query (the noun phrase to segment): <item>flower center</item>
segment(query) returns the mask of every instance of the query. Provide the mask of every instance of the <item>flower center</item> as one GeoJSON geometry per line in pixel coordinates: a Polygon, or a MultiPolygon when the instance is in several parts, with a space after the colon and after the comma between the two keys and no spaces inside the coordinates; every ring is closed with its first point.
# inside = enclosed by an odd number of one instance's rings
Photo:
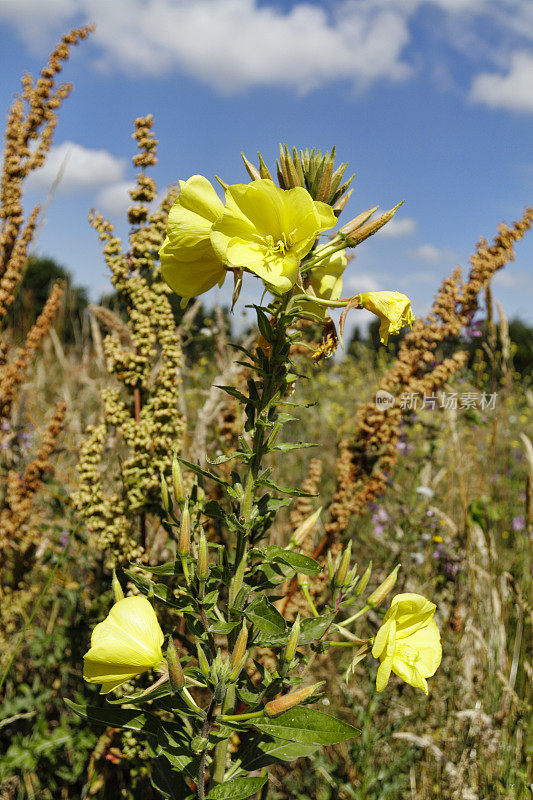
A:
{"type": "Polygon", "coordinates": [[[288,236],[283,232],[280,239],[274,240],[273,236],[269,234],[265,237],[265,242],[268,252],[268,256],[272,257],[281,255],[284,256],[291,246],[291,242],[290,235],[288,236]]]}

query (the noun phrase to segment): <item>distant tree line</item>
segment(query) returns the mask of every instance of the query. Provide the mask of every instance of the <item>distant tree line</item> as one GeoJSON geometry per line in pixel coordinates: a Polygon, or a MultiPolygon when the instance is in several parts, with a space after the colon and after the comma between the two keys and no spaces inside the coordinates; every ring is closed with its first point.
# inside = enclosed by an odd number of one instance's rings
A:
{"type": "MultiPolygon", "coordinates": [[[[58,279],[65,283],[63,308],[56,324],[57,334],[65,344],[74,344],[79,340],[83,327],[83,318],[88,312],[89,301],[86,287],[74,286],[71,273],[51,257],[30,256],[27,261],[24,276],[9,314],[9,322],[17,338],[23,339],[41,311],[53,285],[58,279]]],[[[509,331],[512,347],[514,369],[521,374],[533,374],[533,327],[516,317],[509,322],[509,331]]],[[[346,350],[346,356],[358,358],[364,353],[366,357],[383,358],[384,347],[379,342],[379,320],[375,319],[363,332],[358,326],[354,328],[346,350]]],[[[189,356],[195,358],[210,350],[212,336],[209,332],[211,320],[209,312],[202,307],[194,320],[186,345],[189,356]]],[[[102,296],[98,302],[124,317],[128,309],[122,307],[115,293],[109,293],[102,296]]],[[[480,337],[462,340],[461,346],[470,352],[472,362],[475,352],[486,338],[486,330],[483,324],[479,327],[480,337]]],[[[390,337],[385,353],[392,360],[396,355],[408,330],[404,329],[398,336],[390,337]]],[[[178,326],[185,312],[180,307],[179,298],[171,294],[171,304],[176,322],[178,326]]],[[[231,316],[225,308],[224,319],[228,334],[231,329],[231,316]]],[[[450,349],[454,349],[456,345],[450,345],[450,349]]]]}

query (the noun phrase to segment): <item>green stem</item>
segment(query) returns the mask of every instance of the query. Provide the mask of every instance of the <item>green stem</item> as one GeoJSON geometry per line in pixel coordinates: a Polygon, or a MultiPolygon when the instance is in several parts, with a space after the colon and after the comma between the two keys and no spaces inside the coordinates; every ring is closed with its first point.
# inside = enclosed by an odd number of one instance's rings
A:
{"type": "MultiPolygon", "coordinates": [[[[223,783],[226,769],[226,761],[229,738],[219,742],[216,746],[215,750],[214,759],[213,783],[223,783]]],[[[222,714],[234,708],[236,694],[234,684],[227,689],[222,706],[222,714]]]]}
{"type": "Polygon", "coordinates": [[[338,627],[345,627],[350,624],[361,616],[369,610],[370,610],[371,606],[367,604],[355,614],[349,618],[337,624],[338,627]]]}

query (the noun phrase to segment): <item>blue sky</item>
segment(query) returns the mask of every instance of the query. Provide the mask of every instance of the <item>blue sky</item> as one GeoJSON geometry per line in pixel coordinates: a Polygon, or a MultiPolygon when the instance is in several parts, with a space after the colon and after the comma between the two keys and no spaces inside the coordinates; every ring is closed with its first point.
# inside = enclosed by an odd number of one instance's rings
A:
{"type": "MultiPolygon", "coordinates": [[[[32,178],[25,204],[43,201],[68,151],[63,179],[49,207],[35,247],[37,252],[55,257],[98,297],[109,285],[97,238],[86,220],[89,209],[96,205],[125,234],[126,187],[133,177],[131,127],[134,117],[153,112],[160,146],[155,176],[160,188],[198,172],[213,180],[215,173],[230,182],[247,180],[239,155],[242,149],[252,159],[259,150],[272,165],[280,141],[301,147],[337,148],[338,157],[356,173],[354,194],[341,219],[346,222],[359,211],[378,204],[384,211],[404,198],[406,202],[389,228],[359,247],[345,279],[345,294],[377,289],[397,289],[411,296],[415,313],[424,315],[441,280],[456,263],[465,266],[478,237],[493,237],[500,221],[512,222],[533,199],[533,4],[519,0],[342,0],[305,2],[242,0],[1,0],[0,35],[4,66],[0,97],[6,112],[23,72],[37,73],[58,36],[74,24],[95,20],[98,31],[75,49],[62,74],[75,88],[61,110],[52,153],[42,173],[32,178]]],[[[510,316],[519,315],[533,324],[533,236],[519,245],[516,260],[496,279],[495,293],[510,316]]]]}

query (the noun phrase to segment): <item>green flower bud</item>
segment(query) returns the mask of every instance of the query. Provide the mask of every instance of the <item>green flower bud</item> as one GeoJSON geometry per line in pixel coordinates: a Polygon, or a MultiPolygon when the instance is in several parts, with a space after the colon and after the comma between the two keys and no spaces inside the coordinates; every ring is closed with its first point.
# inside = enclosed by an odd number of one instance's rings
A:
{"type": "Polygon", "coordinates": [[[170,684],[174,692],[180,691],[185,687],[185,677],[178,657],[173,638],[171,636],[168,643],[166,655],[166,659],[168,667],[170,684]]]}
{"type": "Polygon", "coordinates": [[[210,674],[210,667],[205,654],[199,643],[196,644],[197,650],[197,655],[200,669],[204,677],[208,678],[210,674]]]}
{"type": "Polygon", "coordinates": [[[182,509],[181,522],[178,543],[178,555],[183,558],[189,555],[190,547],[190,515],[188,505],[186,502],[182,509]]]}
{"type": "Polygon", "coordinates": [[[341,588],[343,587],[346,581],[351,556],[352,542],[350,541],[341,558],[336,574],[334,578],[334,583],[336,587],[341,588]]]}
{"type": "Polygon", "coordinates": [[[356,596],[360,596],[365,589],[367,585],[371,575],[372,569],[372,561],[371,561],[359,581],[357,585],[356,592],[356,596]]]}
{"type": "Polygon", "coordinates": [[[291,630],[283,657],[285,662],[290,663],[294,658],[300,634],[300,614],[298,613],[291,630]]]}
{"type": "Polygon", "coordinates": [[[170,508],[170,504],[168,491],[168,487],[163,473],[161,470],[160,474],[161,494],[162,500],[162,504],[165,511],[169,512],[170,508]]]}
{"type": "Polygon", "coordinates": [[[265,705],[264,710],[267,716],[274,717],[279,715],[299,704],[307,699],[320,687],[325,683],[323,681],[311,686],[301,688],[284,696],[276,698],[265,705]]]}
{"type": "Polygon", "coordinates": [[[124,594],[120,583],[117,577],[115,568],[113,569],[112,578],[112,587],[114,595],[115,603],[119,602],[120,600],[124,599],[124,594]]]}
{"type": "Polygon", "coordinates": [[[304,520],[296,529],[291,540],[296,545],[301,547],[304,542],[313,530],[317,522],[323,507],[320,508],[304,520]]]}
{"type": "Polygon", "coordinates": [[[235,682],[239,676],[242,670],[243,669],[248,658],[248,651],[245,651],[243,656],[239,662],[235,663],[230,672],[228,680],[231,682],[235,682]]]}
{"type": "Polygon", "coordinates": [[[197,569],[197,574],[199,582],[205,582],[207,579],[209,574],[208,549],[207,541],[203,529],[200,535],[200,540],[198,548],[197,569]]]}
{"type": "Polygon", "coordinates": [[[377,606],[382,602],[395,585],[399,569],[401,565],[397,565],[393,571],[388,576],[367,599],[367,604],[371,606],[377,606]]]}
{"type": "Polygon", "coordinates": [[[233,667],[241,661],[245,652],[248,638],[248,631],[245,620],[243,622],[242,627],[237,638],[231,657],[231,666],[233,667]]]}
{"type": "Polygon", "coordinates": [[[176,502],[180,503],[184,501],[185,495],[184,487],[180,465],[176,454],[175,454],[172,461],[172,471],[173,491],[176,502]]]}

